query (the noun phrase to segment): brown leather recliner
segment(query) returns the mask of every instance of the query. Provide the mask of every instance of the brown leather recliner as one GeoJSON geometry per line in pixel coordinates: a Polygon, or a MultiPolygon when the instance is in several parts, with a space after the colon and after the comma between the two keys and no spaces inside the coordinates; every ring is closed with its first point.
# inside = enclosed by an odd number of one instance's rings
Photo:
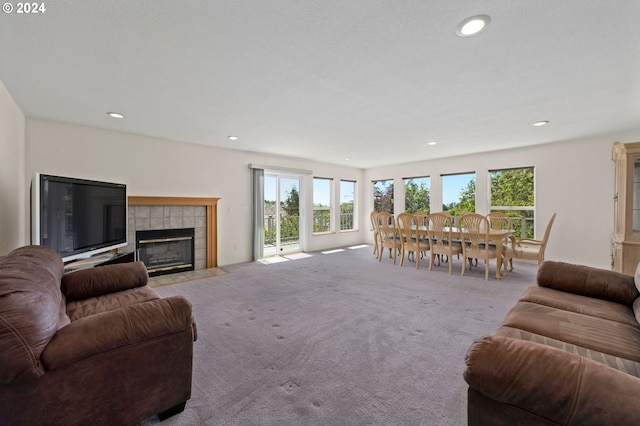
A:
{"type": "Polygon", "coordinates": [[[117,425],[135,424],[158,413],[163,418],[181,411],[191,394],[193,344],[196,334],[190,302],[181,297],[160,298],[154,290],[146,286],[148,277],[144,264],[136,262],[90,268],[65,275],[61,258],[55,251],[42,246],[27,246],[15,250],[0,259],[0,424],[15,425],[117,425]]]}

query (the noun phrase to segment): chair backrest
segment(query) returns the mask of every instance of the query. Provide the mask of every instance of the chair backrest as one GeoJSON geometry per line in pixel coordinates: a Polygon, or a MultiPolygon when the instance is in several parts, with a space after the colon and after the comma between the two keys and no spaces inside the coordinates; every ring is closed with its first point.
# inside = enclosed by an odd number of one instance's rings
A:
{"type": "Polygon", "coordinates": [[[387,212],[379,212],[376,216],[377,229],[378,229],[382,244],[383,243],[394,238],[396,232],[395,219],[393,215],[387,212]]]}
{"type": "Polygon", "coordinates": [[[451,235],[453,223],[453,219],[450,214],[443,212],[439,212],[437,213],[433,213],[428,216],[428,234],[432,247],[444,249],[450,247],[452,241],[451,235]]]}
{"type": "Polygon", "coordinates": [[[491,229],[511,229],[511,219],[506,213],[500,212],[492,212],[487,214],[486,218],[488,219],[491,229]]]}
{"type": "Polygon", "coordinates": [[[373,232],[377,232],[377,224],[376,217],[378,213],[379,212],[373,211],[370,214],[370,220],[373,232]]]}
{"type": "Polygon", "coordinates": [[[549,237],[552,226],[556,216],[556,212],[551,217],[547,225],[542,241],[542,246],[541,250],[544,250],[544,246],[545,248],[549,237]]]}
{"type": "Polygon", "coordinates": [[[404,240],[410,239],[412,234],[412,226],[414,226],[414,218],[413,214],[406,212],[402,212],[404,213],[400,213],[396,219],[396,221],[398,228],[398,233],[400,237],[404,240]]]}
{"type": "Polygon", "coordinates": [[[459,228],[462,238],[470,249],[475,252],[485,250],[488,245],[490,224],[486,217],[477,213],[465,213],[461,215],[459,222],[459,228]]]}

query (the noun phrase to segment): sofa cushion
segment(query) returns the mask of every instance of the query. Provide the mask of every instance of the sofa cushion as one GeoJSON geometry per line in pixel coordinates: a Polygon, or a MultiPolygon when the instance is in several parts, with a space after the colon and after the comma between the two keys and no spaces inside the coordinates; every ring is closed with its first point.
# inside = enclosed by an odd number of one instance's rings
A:
{"type": "Polygon", "coordinates": [[[640,362],[640,328],[631,325],[597,317],[569,311],[535,303],[525,302],[518,302],[508,313],[502,325],[508,327],[519,329],[590,349],[631,360],[640,362]]]}
{"type": "Polygon", "coordinates": [[[554,261],[544,261],[538,269],[537,282],[539,286],[551,288],[562,291],[620,303],[631,307],[634,301],[640,294],[634,283],[634,278],[628,275],[608,270],[595,268],[587,266],[554,261]]]}
{"type": "Polygon", "coordinates": [[[23,381],[39,377],[44,373],[40,361],[41,353],[57,331],[70,322],[65,310],[65,301],[60,290],[60,283],[63,272],[63,263],[59,255],[51,249],[43,246],[27,246],[15,250],[0,259],[0,349],[0,383],[4,384],[23,381]]]}
{"type": "Polygon", "coordinates": [[[553,289],[543,287],[533,286],[525,290],[519,301],[541,304],[563,310],[579,313],[610,320],[626,324],[640,328],[640,324],[636,321],[633,311],[630,307],[615,302],[568,293],[553,289]]]}
{"type": "Polygon", "coordinates": [[[593,350],[538,334],[515,328],[502,326],[497,330],[496,335],[521,340],[537,343],[557,348],[586,358],[623,372],[632,376],[640,378],[640,362],[635,361],[593,350]]]}
{"type": "Polygon", "coordinates": [[[72,322],[81,318],[100,313],[114,310],[123,307],[151,300],[159,299],[159,296],[152,288],[144,286],[122,291],[114,293],[86,299],[69,302],[67,305],[67,312],[72,322]]]}
{"type": "Polygon", "coordinates": [[[135,262],[109,265],[76,271],[63,276],[61,286],[62,291],[68,302],[90,298],[139,287],[145,286],[148,281],[148,275],[146,267],[143,262],[135,262]]]}

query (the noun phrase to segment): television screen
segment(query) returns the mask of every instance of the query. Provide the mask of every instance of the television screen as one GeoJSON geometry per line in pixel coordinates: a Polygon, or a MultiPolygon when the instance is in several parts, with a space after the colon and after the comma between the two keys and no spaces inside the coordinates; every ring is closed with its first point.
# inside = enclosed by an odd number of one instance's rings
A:
{"type": "Polygon", "coordinates": [[[127,231],[127,208],[126,185],[122,184],[86,180],[41,174],[37,174],[32,186],[33,218],[32,243],[47,246],[58,252],[65,262],[126,245],[127,231]]]}

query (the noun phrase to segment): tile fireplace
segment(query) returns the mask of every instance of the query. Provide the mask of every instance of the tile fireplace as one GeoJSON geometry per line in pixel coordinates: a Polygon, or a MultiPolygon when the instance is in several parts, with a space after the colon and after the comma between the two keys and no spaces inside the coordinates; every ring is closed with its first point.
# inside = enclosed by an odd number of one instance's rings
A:
{"type": "Polygon", "coordinates": [[[129,196],[128,201],[129,206],[128,213],[128,238],[129,244],[121,252],[132,252],[136,250],[137,231],[148,231],[193,228],[194,232],[193,244],[194,262],[194,270],[198,270],[217,267],[217,203],[220,198],[136,196],[129,196]]]}

